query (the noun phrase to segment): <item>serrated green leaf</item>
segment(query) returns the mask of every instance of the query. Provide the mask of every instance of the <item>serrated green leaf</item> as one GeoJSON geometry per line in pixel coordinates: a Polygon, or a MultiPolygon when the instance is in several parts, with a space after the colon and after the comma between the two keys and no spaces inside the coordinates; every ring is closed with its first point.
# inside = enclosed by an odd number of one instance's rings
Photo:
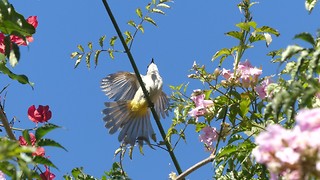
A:
{"type": "Polygon", "coordinates": [[[164,15],[165,15],[165,12],[159,9],[155,8],[154,8],[150,11],[154,13],[158,13],[164,15]]]}
{"type": "Polygon", "coordinates": [[[114,45],[118,37],[117,36],[113,36],[112,39],[111,37],[109,43],[111,47],[114,47],[114,45]]]}
{"type": "Polygon", "coordinates": [[[142,18],[143,15],[141,9],[139,8],[136,9],[136,13],[140,19],[141,18],[142,18]]]}
{"type": "Polygon", "coordinates": [[[95,66],[99,65],[98,64],[98,59],[101,52],[101,50],[97,50],[95,53],[94,58],[95,66]]]}
{"type": "Polygon", "coordinates": [[[37,142],[38,146],[44,147],[42,146],[48,146],[57,147],[65,150],[66,151],[68,150],[65,148],[59,143],[51,139],[47,139],[43,138],[38,141],[37,142]]]}
{"type": "Polygon", "coordinates": [[[294,39],[300,39],[311,44],[312,46],[316,46],[316,42],[315,42],[313,37],[310,33],[306,32],[304,32],[299,34],[298,34],[294,36],[294,39]]]}
{"type": "Polygon", "coordinates": [[[55,129],[60,128],[59,126],[49,123],[47,124],[46,124],[36,129],[35,134],[36,139],[39,140],[43,137],[48,133],[55,129]]]}
{"type": "Polygon", "coordinates": [[[33,161],[36,163],[46,165],[54,168],[58,170],[58,168],[48,159],[44,157],[40,156],[34,156],[33,161]]]}
{"type": "Polygon", "coordinates": [[[105,37],[106,39],[106,35],[104,35],[100,37],[99,40],[99,44],[101,48],[103,48],[105,37]]]}
{"type": "Polygon", "coordinates": [[[88,42],[88,47],[91,51],[92,49],[92,42],[88,42]]]}
{"type": "Polygon", "coordinates": [[[256,35],[251,35],[249,38],[249,42],[252,43],[258,41],[265,40],[265,39],[264,35],[260,34],[254,34],[256,35]]]}
{"type": "Polygon", "coordinates": [[[227,35],[235,38],[240,40],[242,38],[243,34],[243,33],[236,31],[231,31],[224,34],[226,34],[227,35]]]}
{"type": "Polygon", "coordinates": [[[152,17],[147,16],[143,18],[145,19],[144,20],[154,25],[155,26],[157,26],[156,22],[151,18],[152,17]]]}
{"type": "Polygon", "coordinates": [[[79,50],[83,53],[84,51],[84,49],[82,45],[79,45],[77,46],[79,50]]]}

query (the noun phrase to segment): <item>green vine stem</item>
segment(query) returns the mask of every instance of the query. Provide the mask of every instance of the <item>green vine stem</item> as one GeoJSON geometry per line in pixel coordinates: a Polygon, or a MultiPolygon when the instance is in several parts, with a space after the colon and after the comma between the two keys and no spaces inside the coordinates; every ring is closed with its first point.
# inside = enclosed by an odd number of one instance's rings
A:
{"type": "Polygon", "coordinates": [[[157,125],[161,135],[165,143],[166,147],[178,173],[181,175],[182,171],[171,146],[169,142],[166,139],[166,134],[163,128],[159,118],[154,108],[154,106],[148,94],[148,92],[145,87],[141,77],[138,69],[136,65],[133,57],[127,45],[120,29],[106,0],[102,0],[102,1],[115,29],[118,35],[127,55],[129,59],[135,74],[137,77],[139,83],[145,96],[157,125]]]}

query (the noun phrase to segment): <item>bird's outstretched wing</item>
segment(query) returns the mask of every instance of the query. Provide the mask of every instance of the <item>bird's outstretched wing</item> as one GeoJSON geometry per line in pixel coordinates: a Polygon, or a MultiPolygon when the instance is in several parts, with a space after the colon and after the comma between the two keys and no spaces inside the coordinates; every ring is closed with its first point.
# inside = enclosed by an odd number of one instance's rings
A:
{"type": "Polygon", "coordinates": [[[161,92],[161,93],[159,97],[155,103],[154,101],[154,106],[157,113],[158,111],[159,117],[159,119],[161,115],[163,119],[167,116],[168,116],[168,113],[167,109],[169,106],[169,100],[166,94],[162,91],[161,92]]]}
{"type": "Polygon", "coordinates": [[[102,79],[101,85],[102,91],[104,91],[107,96],[111,99],[114,99],[115,101],[122,100],[132,100],[136,92],[140,86],[135,75],[135,74],[127,72],[116,72],[118,73],[111,74],[106,77],[102,79]]]}

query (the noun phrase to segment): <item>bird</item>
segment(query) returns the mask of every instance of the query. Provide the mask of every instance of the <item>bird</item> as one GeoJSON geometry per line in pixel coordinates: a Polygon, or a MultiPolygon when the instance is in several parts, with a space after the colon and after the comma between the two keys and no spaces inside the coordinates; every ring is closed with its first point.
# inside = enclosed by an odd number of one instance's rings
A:
{"type": "MultiPolygon", "coordinates": [[[[115,100],[110,102],[105,102],[105,108],[102,112],[104,115],[103,119],[105,123],[105,127],[109,130],[109,134],[113,134],[119,130],[118,141],[123,143],[124,145],[128,145],[134,146],[137,141],[140,147],[145,142],[150,145],[149,137],[156,142],[156,138],[150,119],[150,112],[149,105],[135,74],[130,72],[119,71],[115,73],[107,75],[101,82],[101,86],[102,90],[109,98],[115,100]]],[[[164,120],[168,115],[169,99],[162,89],[163,85],[163,82],[153,58],[148,66],[146,75],[141,75],[141,77],[152,103],[154,104],[154,108],[160,120],[160,115],[164,120]]]]}

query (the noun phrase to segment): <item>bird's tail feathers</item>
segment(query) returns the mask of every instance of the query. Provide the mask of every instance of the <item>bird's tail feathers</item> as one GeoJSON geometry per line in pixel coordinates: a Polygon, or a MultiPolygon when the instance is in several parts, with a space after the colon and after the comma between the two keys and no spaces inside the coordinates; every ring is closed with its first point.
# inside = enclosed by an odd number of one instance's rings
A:
{"type": "Polygon", "coordinates": [[[109,134],[113,134],[119,129],[121,129],[118,138],[119,141],[125,144],[129,144],[133,146],[138,139],[139,146],[142,146],[144,141],[150,146],[149,136],[156,142],[155,134],[150,121],[150,114],[148,109],[145,114],[138,111],[131,111],[130,106],[131,101],[117,101],[115,102],[105,102],[106,109],[103,110],[103,114],[106,116],[102,119],[105,121],[105,125],[109,130],[109,134]]]}

